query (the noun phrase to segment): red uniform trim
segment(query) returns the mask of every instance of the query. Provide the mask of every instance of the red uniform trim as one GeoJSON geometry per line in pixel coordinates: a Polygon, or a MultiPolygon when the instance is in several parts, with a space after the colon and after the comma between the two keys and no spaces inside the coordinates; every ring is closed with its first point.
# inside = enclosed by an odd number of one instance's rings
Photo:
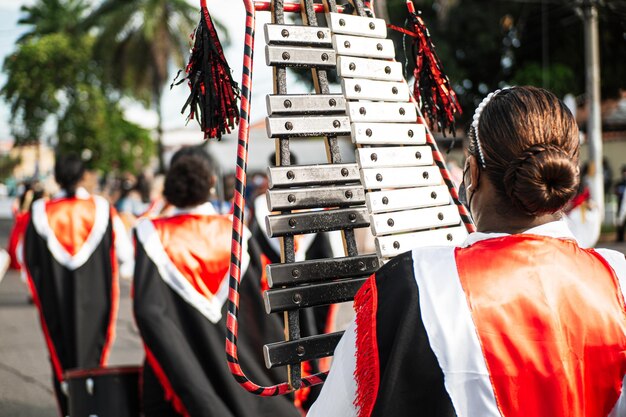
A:
{"type": "Polygon", "coordinates": [[[16,270],[21,270],[21,265],[18,260],[17,251],[20,242],[23,238],[30,220],[30,212],[21,212],[23,213],[16,212],[14,215],[14,224],[9,237],[8,247],[7,250],[10,256],[11,261],[10,268],[16,270]]]}
{"type": "Polygon", "coordinates": [[[623,378],[626,373],[626,316],[623,297],[615,273],[599,255],[592,250],[581,249],[574,241],[529,235],[515,235],[481,241],[467,248],[457,248],[455,255],[460,281],[464,290],[485,359],[499,409],[504,417],[541,416],[561,416],[578,417],[607,416],[613,408],[621,392],[623,378]]]}
{"type": "Polygon", "coordinates": [[[377,305],[378,299],[375,275],[372,275],[359,290],[354,300],[354,308],[356,312],[356,350],[357,354],[356,361],[355,378],[357,385],[357,392],[354,404],[358,410],[358,417],[369,417],[373,410],[378,391],[380,380],[379,358],[377,340],[377,305]]]}
{"type": "Polygon", "coordinates": [[[100,366],[105,366],[108,361],[110,350],[115,339],[116,322],[119,304],[119,282],[118,265],[115,248],[115,230],[113,226],[113,219],[117,214],[114,208],[112,206],[110,210],[109,220],[112,236],[112,243],[110,248],[111,272],[111,305],[110,316],[105,341],[101,355],[100,362],[100,366]]]}
{"type": "Polygon", "coordinates": [[[175,391],[163,369],[154,355],[144,343],[144,347],[146,355],[146,360],[154,372],[165,393],[165,400],[171,402],[173,409],[184,417],[188,417],[190,416],[182,401],[175,391]]]}
{"type": "Polygon", "coordinates": [[[45,208],[50,227],[61,246],[72,256],[76,255],[87,240],[95,223],[96,217],[96,206],[93,198],[85,199],[69,198],[47,201],[45,208]]]}

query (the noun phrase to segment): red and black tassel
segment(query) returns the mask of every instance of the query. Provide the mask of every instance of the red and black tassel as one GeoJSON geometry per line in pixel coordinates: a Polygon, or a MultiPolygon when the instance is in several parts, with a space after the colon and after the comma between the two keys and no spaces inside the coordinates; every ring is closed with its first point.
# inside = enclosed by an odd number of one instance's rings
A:
{"type": "Polygon", "coordinates": [[[414,38],[412,48],[415,65],[414,75],[415,79],[414,88],[414,96],[419,104],[432,129],[435,125],[440,132],[455,134],[454,115],[462,112],[459,102],[447,76],[444,74],[442,64],[435,51],[435,47],[429,33],[419,12],[416,12],[413,3],[409,0],[407,6],[409,13],[408,30],[402,32],[414,38]]]}
{"type": "Polygon", "coordinates": [[[222,134],[229,133],[239,119],[238,103],[239,91],[238,85],[233,79],[230,68],[225,58],[222,46],[206,5],[206,0],[201,0],[201,17],[200,22],[193,35],[194,45],[191,52],[191,56],[185,70],[186,74],[185,78],[175,84],[181,84],[186,78],[191,90],[190,94],[180,113],[184,113],[189,105],[188,120],[197,119],[206,139],[213,138],[221,139],[222,134]]]}

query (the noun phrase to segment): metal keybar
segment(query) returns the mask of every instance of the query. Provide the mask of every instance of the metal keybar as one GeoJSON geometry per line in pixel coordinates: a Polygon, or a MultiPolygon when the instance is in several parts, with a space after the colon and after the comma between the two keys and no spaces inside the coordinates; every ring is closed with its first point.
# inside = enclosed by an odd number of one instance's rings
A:
{"type": "Polygon", "coordinates": [[[281,187],[296,187],[301,186],[324,185],[354,183],[360,183],[360,176],[358,166],[353,163],[346,163],[342,164],[303,165],[295,166],[268,167],[268,180],[270,189],[281,187]]]}
{"type": "Polygon", "coordinates": [[[352,123],[352,142],[358,145],[365,144],[375,145],[373,144],[389,145],[393,144],[404,145],[422,145],[426,144],[426,138],[424,125],[415,123],[409,124],[383,123],[352,123]]]}
{"type": "Polygon", "coordinates": [[[365,201],[365,193],[363,187],[359,185],[351,185],[347,186],[323,187],[315,187],[299,189],[280,189],[270,190],[266,193],[269,211],[278,211],[306,209],[310,208],[343,207],[362,205],[365,201]]]}
{"type": "Polygon", "coordinates": [[[307,26],[294,25],[265,24],[264,28],[266,43],[269,44],[285,45],[283,44],[295,45],[320,46],[327,47],[332,46],[331,32],[329,28],[319,28],[307,26]]]}
{"type": "Polygon", "coordinates": [[[443,179],[437,166],[429,166],[427,167],[412,167],[390,168],[370,168],[361,170],[361,175],[362,183],[365,189],[405,188],[438,185],[443,184],[443,179]]]}
{"type": "Polygon", "coordinates": [[[330,29],[333,33],[340,34],[364,36],[374,38],[386,38],[387,34],[387,29],[386,22],[382,19],[349,15],[342,13],[326,13],[326,20],[330,29]]]}
{"type": "Polygon", "coordinates": [[[389,258],[419,247],[430,246],[461,246],[469,234],[464,226],[455,226],[457,227],[440,228],[440,229],[409,233],[397,234],[375,238],[375,243],[378,256],[382,258],[389,258]]]}
{"type": "Polygon", "coordinates": [[[326,280],[367,276],[375,272],[380,267],[377,255],[371,254],[372,255],[351,256],[347,257],[315,260],[297,262],[289,264],[271,264],[266,267],[268,285],[271,288],[282,285],[289,286],[322,281],[326,280]]]}
{"type": "Polygon", "coordinates": [[[358,78],[387,81],[403,81],[402,66],[400,62],[386,61],[382,60],[342,56],[337,56],[337,71],[339,77],[358,78]]]}
{"type": "Polygon", "coordinates": [[[433,158],[431,148],[426,145],[421,146],[384,147],[359,148],[355,150],[356,160],[361,168],[397,167],[418,166],[425,166],[433,164],[433,158]]]}
{"type": "Polygon", "coordinates": [[[386,190],[370,192],[366,194],[366,200],[368,209],[374,214],[393,211],[404,210],[427,207],[437,206],[449,204],[451,200],[448,189],[446,185],[440,185],[436,186],[422,187],[391,190],[386,190]]]}
{"type": "Polygon", "coordinates": [[[394,42],[390,39],[380,39],[366,38],[358,36],[344,35],[338,35],[332,34],[333,49],[341,56],[347,56],[362,57],[384,59],[393,59],[395,56],[394,42]]]}
{"type": "Polygon", "coordinates": [[[294,94],[292,95],[266,95],[266,102],[268,115],[279,114],[321,114],[346,113],[346,101],[343,95],[337,94],[327,95],[305,94],[294,94]]]}
{"type": "Polygon", "coordinates": [[[332,49],[284,46],[280,45],[266,45],[266,64],[270,66],[295,67],[315,67],[332,68],[336,66],[336,52],[332,49]]]}
{"type": "Polygon", "coordinates": [[[370,102],[358,101],[356,102],[347,102],[348,112],[351,122],[389,122],[414,123],[417,119],[416,107],[412,103],[382,102],[370,102]]]}
{"type": "Polygon", "coordinates": [[[305,137],[328,136],[337,136],[350,134],[351,129],[350,127],[349,116],[338,115],[334,116],[318,116],[308,117],[300,116],[278,117],[266,117],[266,128],[268,137],[272,138],[285,137],[305,137]]]}
{"type": "Polygon", "coordinates": [[[361,208],[355,208],[339,209],[275,215],[270,215],[266,217],[266,229],[270,237],[292,236],[293,235],[341,230],[345,228],[356,228],[365,227],[370,224],[366,207],[361,208]]]}
{"type": "Polygon", "coordinates": [[[344,332],[342,331],[334,333],[304,337],[295,341],[280,342],[264,345],[263,350],[266,368],[270,369],[279,366],[297,364],[304,361],[321,358],[333,355],[335,349],[344,332]]]}
{"type": "Polygon", "coordinates": [[[344,302],[352,300],[359,289],[368,278],[358,278],[356,279],[347,279],[334,282],[318,284],[314,284],[283,289],[271,289],[264,292],[263,295],[266,312],[269,313],[294,310],[304,308],[344,302]]]}
{"type": "Polygon", "coordinates": [[[446,226],[458,225],[461,221],[459,213],[455,205],[449,205],[445,206],[416,209],[389,213],[375,214],[371,215],[371,225],[372,231],[375,236],[399,233],[446,226]]]}
{"type": "Polygon", "coordinates": [[[364,100],[387,101],[394,101],[405,102],[409,100],[409,88],[405,81],[398,82],[369,80],[362,78],[343,78],[341,82],[344,95],[348,100],[364,100]]]}

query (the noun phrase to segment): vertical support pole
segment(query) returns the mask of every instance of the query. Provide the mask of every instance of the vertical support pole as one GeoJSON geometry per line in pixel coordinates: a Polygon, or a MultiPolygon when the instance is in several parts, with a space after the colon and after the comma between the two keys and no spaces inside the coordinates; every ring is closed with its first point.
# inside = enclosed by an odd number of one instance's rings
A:
{"type": "Polygon", "coordinates": [[[590,189],[591,197],[598,204],[602,218],[604,218],[604,189],[603,172],[602,125],[600,109],[600,74],[599,51],[598,16],[595,0],[584,0],[583,4],[585,51],[586,83],[586,94],[588,110],[587,137],[589,145],[591,166],[590,189]]]}

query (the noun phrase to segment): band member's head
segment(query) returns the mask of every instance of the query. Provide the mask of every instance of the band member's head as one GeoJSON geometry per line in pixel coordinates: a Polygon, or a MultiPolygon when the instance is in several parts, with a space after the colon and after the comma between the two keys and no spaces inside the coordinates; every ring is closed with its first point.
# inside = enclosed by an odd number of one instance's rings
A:
{"type": "Polygon", "coordinates": [[[215,181],[211,159],[205,151],[196,151],[194,152],[187,152],[182,155],[175,155],[172,159],[172,163],[166,177],[164,187],[163,194],[169,203],[180,208],[186,208],[195,206],[207,202],[209,198],[211,189],[215,181]]]}
{"type": "Polygon", "coordinates": [[[514,87],[491,93],[481,104],[476,111],[470,132],[470,150],[464,178],[469,203],[480,230],[481,211],[500,215],[523,223],[542,216],[559,217],[562,209],[576,193],[578,182],[579,133],[575,120],[566,105],[548,90],[532,87],[514,87]]]}
{"type": "Polygon", "coordinates": [[[85,174],[85,165],[81,158],[77,155],[72,153],[57,155],[54,171],[55,180],[68,196],[74,196],[78,187],[83,179],[85,174]]]}

